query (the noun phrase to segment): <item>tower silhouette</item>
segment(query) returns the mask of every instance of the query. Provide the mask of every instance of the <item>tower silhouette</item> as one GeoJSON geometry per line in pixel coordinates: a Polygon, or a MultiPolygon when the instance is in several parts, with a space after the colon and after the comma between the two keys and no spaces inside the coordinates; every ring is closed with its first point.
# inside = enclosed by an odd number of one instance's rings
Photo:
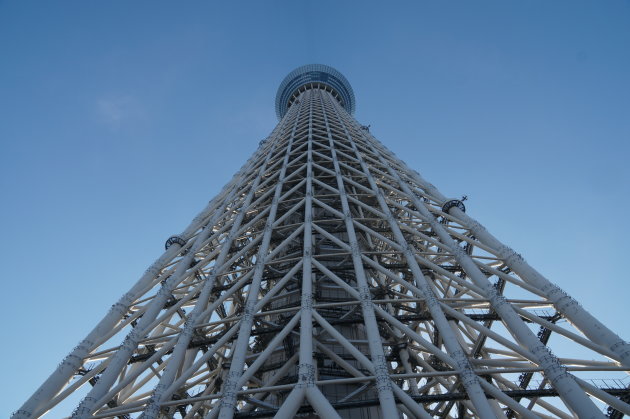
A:
{"type": "Polygon", "coordinates": [[[630,369],[630,346],[465,212],[464,199],[449,199],[407,166],[354,119],[355,98],[350,84],[336,69],[322,65],[306,65],[291,72],[281,84],[275,101],[279,124],[237,174],[181,234],[168,238],[163,253],[12,417],[38,418],[68,398],[79,400],[73,412],[60,412],[75,418],[293,418],[369,418],[620,417],[630,413],[628,382],[620,378],[630,369]]]}

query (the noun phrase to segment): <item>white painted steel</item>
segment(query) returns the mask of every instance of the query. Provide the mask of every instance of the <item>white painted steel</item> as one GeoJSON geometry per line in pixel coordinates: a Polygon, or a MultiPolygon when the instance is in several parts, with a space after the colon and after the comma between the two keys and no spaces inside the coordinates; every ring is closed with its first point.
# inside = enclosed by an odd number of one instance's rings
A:
{"type": "MultiPolygon", "coordinates": [[[[579,386],[567,372],[565,368],[551,352],[533,333],[524,323],[504,297],[500,295],[467,254],[460,248],[437,220],[429,211],[424,203],[419,200],[391,167],[387,166],[385,160],[372,146],[371,149],[388,170],[401,188],[411,199],[414,205],[437,234],[443,244],[453,255],[457,261],[489,300],[492,307],[501,317],[517,340],[534,354],[539,364],[544,368],[545,374],[562,395],[565,402],[576,412],[580,412],[581,416],[587,418],[602,418],[603,416],[587,395],[578,390],[579,386]]],[[[399,244],[408,247],[384,198],[365,163],[357,151],[357,156],[379,201],[382,211],[386,211],[392,229],[400,239],[399,244]]],[[[417,266],[414,255],[410,254],[408,260],[410,264],[417,266]]]]}
{"type": "MultiPolygon", "coordinates": [[[[344,129],[344,133],[351,142],[352,148],[370,185],[372,191],[376,196],[380,209],[383,213],[395,238],[396,242],[404,249],[404,256],[413,276],[416,286],[420,291],[433,317],[436,326],[443,336],[445,345],[449,354],[453,357],[460,372],[460,377],[467,392],[476,409],[476,413],[481,417],[490,417],[494,415],[481,387],[478,378],[473,372],[464,350],[460,345],[447,320],[437,299],[426,278],[423,274],[415,258],[415,253],[410,245],[406,241],[394,217],[387,206],[369,170],[361,157],[344,124],[343,119],[339,118],[344,129]]],[[[340,112],[336,109],[338,117],[340,112]]]]}
{"type": "MultiPolygon", "coordinates": [[[[108,390],[132,354],[141,338],[146,334],[147,330],[145,330],[157,315],[164,305],[174,286],[178,284],[188,272],[195,252],[203,242],[212,232],[212,228],[205,228],[196,238],[191,250],[178,264],[175,272],[163,285],[136,327],[127,336],[119,349],[112,358],[108,367],[88,394],[74,411],[72,417],[78,419],[83,419],[93,412],[93,409],[99,407],[94,405],[108,390]]],[[[241,211],[232,227],[231,235],[236,232],[244,215],[244,211],[241,211]]],[[[255,189],[255,185],[251,189],[245,203],[246,207],[252,199],[255,189]]],[[[265,162],[269,160],[272,154],[268,152],[265,162]]],[[[253,185],[259,183],[259,176],[253,185]]],[[[264,171],[265,165],[259,170],[264,171]]]]}
{"type": "Polygon", "coordinates": [[[220,419],[232,419],[236,406],[236,386],[244,370],[245,356],[248,349],[248,342],[254,318],[255,307],[258,300],[258,294],[265,264],[273,225],[278,207],[278,201],[281,195],[285,175],[299,117],[299,111],[293,127],[280,172],[279,181],[275,187],[275,191],[267,221],[264,228],[264,233],[261,245],[256,257],[254,277],[247,294],[247,300],[243,315],[240,322],[240,328],[237,340],[232,355],[232,364],[224,386],[224,392],[221,402],[220,419]]]}
{"type": "MultiPolygon", "coordinates": [[[[466,226],[479,241],[489,247],[515,272],[524,280],[538,289],[553,303],[557,310],[565,316],[581,331],[592,340],[605,346],[617,355],[617,360],[630,367],[630,344],[620,337],[581,306],[576,300],[555,284],[550,281],[527,263],[520,254],[494,237],[481,223],[456,207],[452,207],[449,211],[449,215],[466,226]]],[[[401,166],[405,168],[407,175],[411,178],[430,196],[440,203],[444,203],[449,200],[432,184],[427,181],[415,171],[408,168],[405,163],[379,144],[381,151],[385,152],[401,166]]],[[[374,137],[370,138],[376,142],[374,137]]]]}
{"type": "MultiPolygon", "coordinates": [[[[327,116],[324,112],[324,119],[327,130],[327,134],[336,175],[337,187],[341,200],[344,221],[351,251],[351,256],[357,283],[360,295],[361,307],[368,337],[368,342],[371,358],[377,379],[377,388],[383,416],[387,418],[393,418],[398,416],[390,380],[387,374],[388,368],[386,364],[380,335],[372,306],[370,293],[364,269],[361,260],[359,247],[346,194],[344,183],[338,161],[334,141],[330,132],[327,116]]],[[[320,101],[322,95],[320,91],[320,101]]]]}
{"type": "Polygon", "coordinates": [[[73,418],[104,418],[132,414],[147,418],[196,417],[231,419],[236,415],[293,418],[301,407],[308,414],[329,418],[476,417],[559,417],[602,418],[602,411],[630,413],[630,406],[619,399],[618,384],[604,385],[589,381],[595,372],[603,375],[629,372],[630,350],[627,344],[456,206],[442,213],[446,197],[392,154],[347,112],[334,90],[316,82],[298,88],[283,119],[244,166],[180,236],[185,244],[173,243],[12,417],[19,418],[39,417],[75,393],[83,396],[73,418]],[[564,339],[568,351],[555,356],[550,350],[556,337],[564,339]],[[126,335],[122,345],[112,341],[126,335]]]}

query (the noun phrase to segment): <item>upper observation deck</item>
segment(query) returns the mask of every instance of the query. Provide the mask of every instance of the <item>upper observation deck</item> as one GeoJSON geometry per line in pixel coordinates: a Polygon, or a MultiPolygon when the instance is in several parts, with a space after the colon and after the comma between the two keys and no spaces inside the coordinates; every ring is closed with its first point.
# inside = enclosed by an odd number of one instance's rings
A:
{"type": "Polygon", "coordinates": [[[313,88],[320,88],[329,91],[341,104],[349,113],[353,114],[355,109],[355,97],[351,86],[346,78],[338,71],[330,66],[319,64],[309,64],[297,68],[288,74],[279,86],[276,97],[275,104],[276,114],[280,120],[285,115],[288,109],[301,92],[313,88]]]}

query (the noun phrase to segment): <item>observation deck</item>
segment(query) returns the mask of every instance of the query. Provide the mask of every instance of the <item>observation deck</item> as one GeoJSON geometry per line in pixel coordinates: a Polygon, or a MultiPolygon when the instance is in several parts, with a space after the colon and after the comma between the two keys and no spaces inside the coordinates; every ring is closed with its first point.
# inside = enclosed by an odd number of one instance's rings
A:
{"type": "Polygon", "coordinates": [[[299,95],[303,91],[314,88],[318,88],[326,90],[330,92],[351,115],[355,110],[355,99],[353,90],[347,79],[338,71],[330,66],[319,64],[309,64],[297,68],[288,74],[281,83],[278,89],[275,102],[275,108],[278,119],[282,119],[291,105],[299,95]]]}

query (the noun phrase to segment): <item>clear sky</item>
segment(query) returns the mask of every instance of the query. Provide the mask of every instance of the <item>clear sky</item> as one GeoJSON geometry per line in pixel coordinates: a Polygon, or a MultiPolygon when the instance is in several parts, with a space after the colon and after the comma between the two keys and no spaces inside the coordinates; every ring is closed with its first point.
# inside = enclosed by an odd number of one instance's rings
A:
{"type": "Polygon", "coordinates": [[[353,85],[357,101],[356,119],[371,126],[372,133],[448,196],[468,195],[467,212],[485,224],[492,233],[522,253],[530,263],[572,295],[625,339],[630,339],[628,316],[630,247],[628,238],[630,107],[630,1],[481,1],[415,2],[255,1],[226,2],[192,1],[0,1],[0,215],[4,329],[0,357],[4,385],[0,395],[0,417],[16,409],[163,250],[165,239],[183,230],[195,214],[219,191],[275,126],[274,99],[279,82],[296,66],[320,62],[339,69],[353,85]]]}

